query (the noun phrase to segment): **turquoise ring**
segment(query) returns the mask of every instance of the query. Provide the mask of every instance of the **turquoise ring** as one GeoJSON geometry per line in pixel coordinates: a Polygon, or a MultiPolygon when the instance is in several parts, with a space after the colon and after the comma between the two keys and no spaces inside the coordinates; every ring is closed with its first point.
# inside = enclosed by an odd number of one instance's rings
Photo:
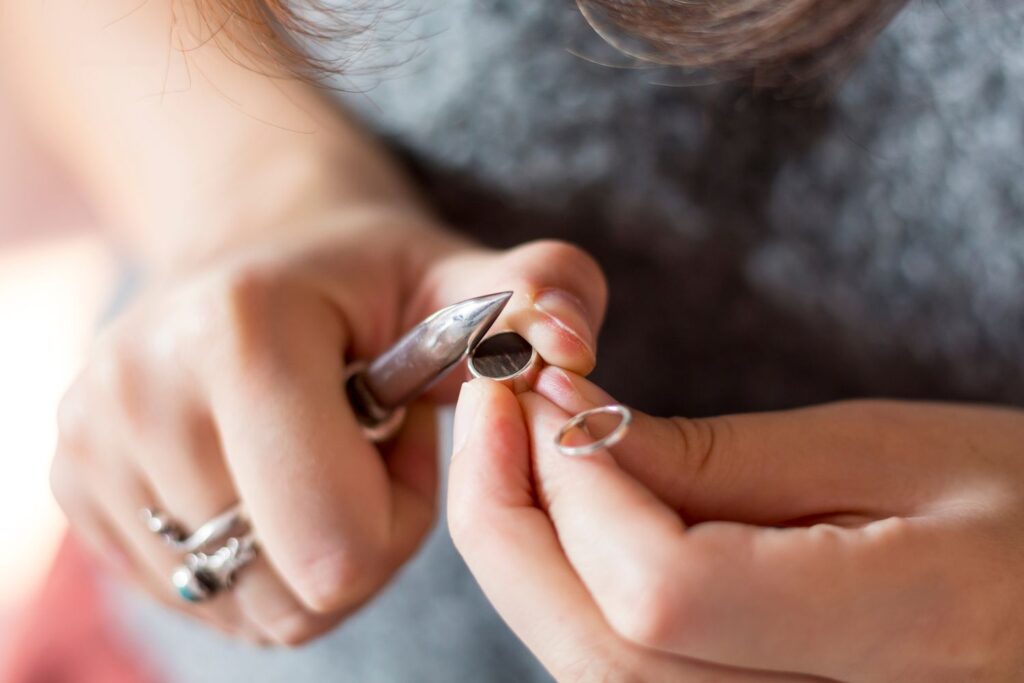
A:
{"type": "Polygon", "coordinates": [[[183,565],[176,568],[171,576],[171,581],[180,598],[192,603],[199,603],[208,600],[224,589],[230,588],[234,583],[237,572],[247,565],[256,555],[257,548],[254,534],[250,531],[243,536],[228,538],[223,546],[211,553],[197,552],[186,555],[183,565]]]}
{"type": "Polygon", "coordinates": [[[186,566],[180,566],[172,573],[172,582],[179,596],[188,602],[197,603],[203,602],[211,597],[217,590],[216,585],[203,573],[194,571],[186,566]]]}

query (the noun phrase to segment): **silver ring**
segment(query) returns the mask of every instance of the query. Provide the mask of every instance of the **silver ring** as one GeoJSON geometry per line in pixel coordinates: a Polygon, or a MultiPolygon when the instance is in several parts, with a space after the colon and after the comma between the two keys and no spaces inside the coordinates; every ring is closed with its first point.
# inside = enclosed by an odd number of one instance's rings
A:
{"type": "Polygon", "coordinates": [[[184,564],[175,569],[171,577],[171,581],[179,596],[189,602],[197,603],[206,601],[233,585],[238,571],[247,565],[256,556],[257,546],[254,534],[250,532],[242,536],[229,538],[222,547],[211,553],[198,552],[189,554],[185,557],[184,564]]]}
{"type": "Polygon", "coordinates": [[[579,413],[565,423],[555,436],[555,446],[564,455],[568,457],[583,457],[591,455],[603,449],[613,446],[621,441],[625,436],[632,421],[632,412],[626,406],[619,404],[613,404],[595,408],[579,413]],[[614,414],[620,417],[619,424],[606,436],[589,443],[578,446],[568,446],[561,443],[571,430],[581,427],[588,418],[599,414],[614,414]]]}
{"type": "Polygon", "coordinates": [[[141,511],[141,517],[149,530],[162,537],[167,545],[177,552],[189,553],[198,551],[214,542],[233,534],[241,534],[248,530],[248,523],[240,503],[229,508],[203,524],[190,535],[186,536],[183,527],[164,512],[154,508],[146,508],[141,511]]]}
{"type": "Polygon", "coordinates": [[[234,532],[240,532],[243,527],[248,530],[248,524],[240,504],[236,504],[202,525],[187,538],[179,542],[170,543],[171,547],[177,551],[190,553],[200,550],[212,542],[225,537],[234,532]]]}
{"type": "Polygon", "coordinates": [[[140,509],[139,516],[143,523],[150,532],[162,537],[167,544],[180,543],[185,537],[185,533],[183,527],[164,512],[156,508],[147,508],[140,509]]]}
{"type": "Polygon", "coordinates": [[[363,406],[367,413],[363,414],[355,413],[364,436],[373,443],[381,443],[389,440],[398,432],[404,420],[406,413],[406,406],[399,406],[389,410],[380,407],[373,396],[369,394],[359,377],[369,366],[365,361],[358,361],[347,364],[343,380],[343,386],[346,392],[355,391],[361,400],[357,403],[363,406]]]}
{"type": "Polygon", "coordinates": [[[512,331],[505,331],[489,336],[479,343],[470,355],[467,365],[470,374],[475,378],[484,378],[499,382],[517,394],[530,390],[543,366],[543,362],[537,350],[518,334],[512,331]]]}

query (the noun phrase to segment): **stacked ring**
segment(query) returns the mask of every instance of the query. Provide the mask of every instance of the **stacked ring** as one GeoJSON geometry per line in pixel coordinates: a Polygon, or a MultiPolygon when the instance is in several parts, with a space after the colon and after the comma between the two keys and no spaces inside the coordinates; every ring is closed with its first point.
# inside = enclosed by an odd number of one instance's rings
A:
{"type": "Polygon", "coordinates": [[[222,590],[230,587],[234,582],[236,572],[246,565],[255,556],[256,548],[255,537],[250,533],[238,538],[234,537],[228,538],[225,544],[210,554],[199,552],[186,554],[185,563],[174,571],[171,578],[172,582],[180,597],[190,602],[201,602],[209,599],[222,590]]]}
{"type": "Polygon", "coordinates": [[[171,577],[171,582],[179,596],[190,602],[201,602],[207,600],[233,584],[237,573],[254,558],[257,548],[256,540],[240,504],[236,504],[203,524],[188,536],[181,525],[162,511],[154,508],[146,508],[141,511],[141,517],[149,530],[160,537],[174,550],[185,554],[182,565],[175,569],[171,577]]]}

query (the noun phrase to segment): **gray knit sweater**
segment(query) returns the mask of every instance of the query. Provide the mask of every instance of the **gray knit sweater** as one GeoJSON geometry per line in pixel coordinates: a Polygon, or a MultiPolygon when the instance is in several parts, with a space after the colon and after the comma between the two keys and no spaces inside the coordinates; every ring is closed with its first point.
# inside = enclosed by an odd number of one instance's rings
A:
{"type": "MultiPolygon", "coordinates": [[[[493,244],[508,245],[539,237],[563,237],[589,248],[607,270],[612,296],[595,378],[620,399],[654,412],[694,415],[775,408],[863,395],[1024,403],[1024,4],[1017,0],[913,0],[827,104],[787,100],[731,84],[698,84],[695,76],[634,65],[596,39],[571,4],[558,0],[407,0],[416,15],[392,41],[402,63],[338,83],[358,91],[344,101],[402,153],[453,224],[493,244]]],[[[181,680],[434,682],[547,680],[486,604],[448,542],[444,529],[438,529],[425,550],[387,592],[345,627],[296,652],[258,652],[226,642],[147,607],[133,606],[129,618],[145,623],[147,648],[181,680]]]]}

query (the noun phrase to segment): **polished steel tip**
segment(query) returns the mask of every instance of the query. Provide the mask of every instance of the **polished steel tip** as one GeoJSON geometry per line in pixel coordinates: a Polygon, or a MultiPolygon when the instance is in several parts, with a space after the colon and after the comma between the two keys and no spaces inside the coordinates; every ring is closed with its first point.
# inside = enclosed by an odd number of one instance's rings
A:
{"type": "Polygon", "coordinates": [[[364,369],[356,370],[346,381],[346,392],[360,422],[365,426],[372,426],[390,419],[393,410],[408,404],[454,367],[479,344],[501,313],[513,294],[511,290],[477,297],[456,303],[439,310],[414,327],[364,369]]]}
{"type": "Polygon", "coordinates": [[[481,296],[458,303],[444,310],[450,311],[454,319],[461,319],[467,333],[466,354],[471,353],[490,329],[501,313],[513,295],[512,290],[498,293],[481,296]]]}

